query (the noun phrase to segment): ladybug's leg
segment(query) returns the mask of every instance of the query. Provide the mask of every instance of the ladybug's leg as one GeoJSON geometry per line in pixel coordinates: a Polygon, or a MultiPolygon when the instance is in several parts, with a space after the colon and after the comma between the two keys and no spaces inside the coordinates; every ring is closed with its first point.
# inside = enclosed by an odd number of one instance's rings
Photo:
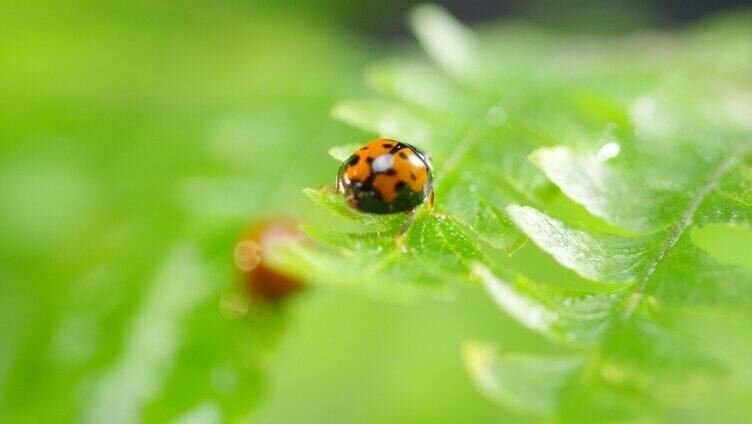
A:
{"type": "Polygon", "coordinates": [[[428,207],[428,211],[431,212],[433,211],[434,206],[435,196],[434,191],[431,191],[430,195],[429,196],[427,205],[428,207]]]}
{"type": "Polygon", "coordinates": [[[432,191],[429,196],[427,200],[427,211],[436,217],[444,219],[445,215],[441,213],[434,212],[434,208],[435,196],[434,192],[432,191]]]}
{"type": "Polygon", "coordinates": [[[409,210],[405,212],[408,216],[399,231],[395,236],[395,240],[398,246],[402,252],[407,252],[407,248],[404,244],[403,237],[413,223],[415,219],[415,214],[414,210],[409,210]]]}

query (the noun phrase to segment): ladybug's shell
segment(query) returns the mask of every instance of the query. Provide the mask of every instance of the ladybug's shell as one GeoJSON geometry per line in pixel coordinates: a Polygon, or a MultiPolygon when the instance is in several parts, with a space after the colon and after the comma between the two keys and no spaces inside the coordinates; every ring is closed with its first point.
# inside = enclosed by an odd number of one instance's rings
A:
{"type": "Polygon", "coordinates": [[[425,201],[432,191],[432,178],[429,162],[423,153],[410,145],[393,140],[384,138],[371,141],[362,147],[347,159],[340,169],[337,181],[337,188],[346,198],[350,206],[362,212],[378,214],[386,214],[411,210],[425,201]]]}
{"type": "Polygon", "coordinates": [[[265,259],[268,250],[280,244],[290,242],[304,242],[305,238],[293,222],[282,219],[271,219],[264,221],[258,222],[247,231],[245,237],[237,243],[233,256],[236,267],[242,273],[242,277],[251,297],[255,299],[271,301],[280,301],[303,288],[303,283],[297,279],[282,273],[269,266],[265,259]]]}

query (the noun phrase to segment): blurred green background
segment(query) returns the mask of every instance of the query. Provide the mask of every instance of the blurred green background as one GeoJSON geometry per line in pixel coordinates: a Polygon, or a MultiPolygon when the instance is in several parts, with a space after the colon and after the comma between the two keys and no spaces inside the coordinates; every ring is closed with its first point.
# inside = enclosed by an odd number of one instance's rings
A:
{"type": "MultiPolygon", "coordinates": [[[[326,154],[330,145],[363,142],[369,136],[330,119],[330,108],[337,100],[366,94],[362,73],[367,65],[388,55],[411,54],[415,49],[402,21],[411,1],[305,2],[194,1],[162,2],[6,1],[0,2],[0,334],[0,422],[93,422],[164,421],[182,418],[207,422],[251,418],[261,422],[492,422],[518,419],[481,396],[468,378],[459,356],[462,342],[477,337],[517,349],[543,342],[498,311],[480,290],[466,289],[452,303],[429,299],[407,304],[316,288],[250,320],[221,314],[220,300],[232,295],[239,283],[231,262],[233,244],[254,220],[268,216],[290,216],[324,225],[333,218],[311,206],[300,190],[332,183],[338,165],[326,154]]],[[[470,22],[517,17],[570,31],[609,32],[677,24],[737,3],[623,2],[514,2],[496,4],[451,2],[450,9],[470,22]]],[[[709,239],[706,244],[724,246],[725,239],[709,239]]]]}

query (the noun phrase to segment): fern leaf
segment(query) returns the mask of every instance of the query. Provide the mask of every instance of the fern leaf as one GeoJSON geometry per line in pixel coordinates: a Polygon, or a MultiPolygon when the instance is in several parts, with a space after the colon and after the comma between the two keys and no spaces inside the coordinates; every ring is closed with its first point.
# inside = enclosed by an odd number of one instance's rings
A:
{"type": "Polygon", "coordinates": [[[496,354],[488,345],[475,343],[465,351],[471,375],[484,393],[499,403],[521,412],[558,418],[626,419],[649,420],[722,410],[732,417],[745,416],[743,402],[733,403],[750,393],[752,362],[743,356],[750,340],[748,326],[729,324],[735,319],[749,322],[752,293],[752,271],[716,259],[693,244],[691,229],[712,223],[750,226],[752,208],[752,103],[751,58],[731,54],[729,49],[752,48],[749,21],[733,20],[679,33],[654,36],[655,48],[646,47],[644,38],[617,38],[587,41],[528,28],[502,27],[475,34],[436,6],[420,6],[410,19],[418,40],[437,69],[418,59],[392,60],[375,66],[368,74],[369,83],[383,97],[364,101],[346,101],[335,108],[335,116],[364,130],[396,138],[429,150],[434,160],[438,218],[423,211],[404,239],[409,252],[401,253],[391,239],[396,222],[384,217],[370,218],[346,210],[341,200],[316,198],[334,212],[377,229],[375,233],[342,235],[311,234],[319,246],[296,246],[279,253],[278,266],[330,282],[370,288],[405,286],[419,291],[430,286],[450,293],[453,284],[480,281],[492,300],[521,325],[546,337],[562,353],[550,356],[536,351],[496,354]],[[559,276],[573,270],[579,280],[565,284],[536,277],[535,264],[512,265],[497,253],[515,254],[530,239],[524,250],[548,255],[560,266],[559,276]],[[330,270],[336,267],[364,278],[348,282],[330,270]],[[725,326],[718,334],[695,322],[695,318],[725,326]],[[723,40],[710,49],[698,48],[700,41],[723,40]],[[728,398],[708,395],[708,391],[733,392],[728,398]],[[708,401],[700,406],[691,403],[704,395],[708,401]]]}

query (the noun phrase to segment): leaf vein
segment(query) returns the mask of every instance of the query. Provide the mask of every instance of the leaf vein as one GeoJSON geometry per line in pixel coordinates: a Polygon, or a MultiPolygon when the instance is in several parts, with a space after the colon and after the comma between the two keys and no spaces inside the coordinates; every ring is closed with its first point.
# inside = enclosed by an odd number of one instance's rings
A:
{"type": "Polygon", "coordinates": [[[747,143],[737,149],[718,165],[705,184],[701,186],[690,202],[671,232],[661,246],[653,260],[649,264],[642,278],[638,283],[633,295],[629,297],[619,322],[627,321],[634,313],[641,302],[655,272],[660,263],[665,259],[669,252],[676,244],[680,238],[693,222],[697,211],[707,196],[716,188],[723,177],[731,170],[740,163],[740,159],[752,152],[752,143],[747,143]]]}

